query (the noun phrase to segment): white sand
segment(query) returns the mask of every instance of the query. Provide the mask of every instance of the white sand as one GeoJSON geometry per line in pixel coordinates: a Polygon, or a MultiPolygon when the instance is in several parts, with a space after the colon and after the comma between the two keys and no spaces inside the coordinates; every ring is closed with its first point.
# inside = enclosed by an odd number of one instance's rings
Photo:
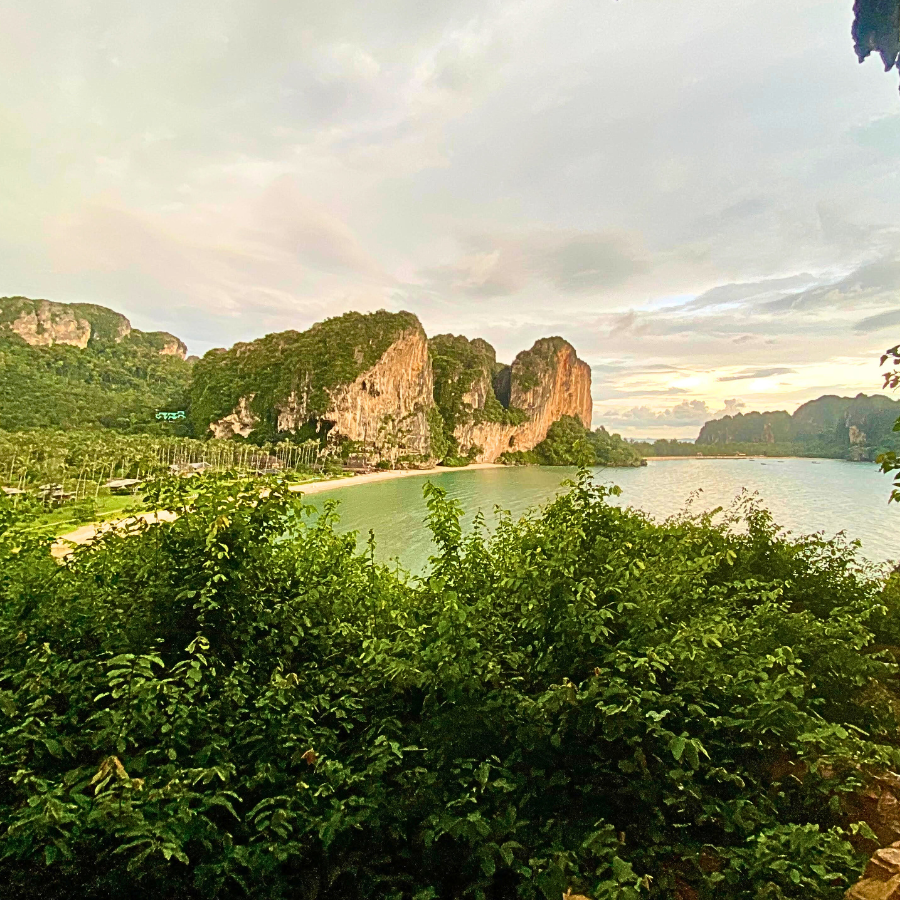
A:
{"type": "Polygon", "coordinates": [[[464,467],[457,468],[447,467],[436,467],[425,469],[393,470],[380,471],[361,475],[324,481],[312,482],[305,484],[291,485],[290,490],[309,494],[313,494],[334,489],[391,480],[398,478],[441,475],[453,472],[466,471],[477,469],[507,468],[497,463],[474,463],[464,467]]]}

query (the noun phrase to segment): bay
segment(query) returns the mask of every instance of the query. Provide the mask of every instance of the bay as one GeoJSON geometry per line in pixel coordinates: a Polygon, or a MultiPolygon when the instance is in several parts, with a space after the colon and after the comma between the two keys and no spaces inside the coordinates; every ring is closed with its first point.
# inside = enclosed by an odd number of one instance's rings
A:
{"type": "MultiPolygon", "coordinates": [[[[598,482],[619,485],[623,493],[609,502],[640,509],[658,521],[682,511],[688,502],[698,511],[730,505],[744,489],[757,495],[779,524],[797,534],[823,532],[829,537],[839,532],[862,542],[861,555],[876,564],[900,559],[900,504],[888,504],[890,481],[875,464],[830,460],[790,459],[686,459],[649,461],[648,466],[635,469],[594,469],[592,475],[598,482]]],[[[398,560],[409,572],[422,573],[434,548],[424,524],[426,509],[421,488],[428,479],[446,489],[449,496],[459,500],[465,510],[464,523],[469,528],[479,509],[490,526],[497,521],[497,508],[507,510],[516,517],[556,496],[575,475],[576,469],[549,467],[505,467],[473,470],[450,469],[440,474],[353,485],[309,496],[307,502],[320,509],[328,498],[339,502],[340,529],[357,531],[362,544],[371,528],[375,535],[377,557],[383,561],[398,560]]]]}

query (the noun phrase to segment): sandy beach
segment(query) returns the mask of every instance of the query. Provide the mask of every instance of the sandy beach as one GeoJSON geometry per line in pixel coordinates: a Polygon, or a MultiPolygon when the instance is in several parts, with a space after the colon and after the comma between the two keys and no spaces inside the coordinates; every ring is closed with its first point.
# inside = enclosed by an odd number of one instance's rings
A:
{"type": "MultiPolygon", "coordinates": [[[[336,489],[408,477],[437,476],[460,471],[460,468],[446,467],[434,467],[425,469],[389,470],[293,485],[288,490],[304,494],[314,494],[336,489]]],[[[173,521],[175,514],[165,510],[155,512],[148,512],[115,520],[87,524],[58,537],[52,548],[52,554],[58,559],[70,554],[74,545],[87,543],[101,533],[142,520],[147,521],[173,521]]],[[[462,468],[466,470],[498,468],[507,468],[497,463],[474,463],[462,468]]]]}
{"type": "Polygon", "coordinates": [[[314,494],[334,489],[391,480],[408,477],[437,476],[455,472],[508,467],[495,463],[473,463],[465,467],[456,468],[452,467],[435,467],[424,469],[394,470],[379,471],[355,476],[300,484],[291,486],[290,490],[300,492],[304,494],[314,494]]]}

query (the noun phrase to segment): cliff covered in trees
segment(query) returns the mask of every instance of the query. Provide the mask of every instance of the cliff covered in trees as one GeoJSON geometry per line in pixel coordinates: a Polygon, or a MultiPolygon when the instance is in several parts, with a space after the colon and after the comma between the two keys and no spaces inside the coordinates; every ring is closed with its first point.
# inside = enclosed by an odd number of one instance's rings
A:
{"type": "Polygon", "coordinates": [[[191,419],[197,435],[209,432],[218,437],[240,436],[255,440],[285,435],[350,442],[358,452],[380,459],[403,460],[495,461],[505,452],[531,449],[544,440],[551,425],[564,416],[573,416],[588,426],[591,418],[590,369],[561,337],[541,339],[507,366],[497,363],[495,349],[484,340],[444,334],[427,340],[419,320],[409,312],[351,313],[324,321],[303,332],[289,331],[208,353],[195,367],[191,397],[191,419]]]}
{"type": "Polygon", "coordinates": [[[900,444],[900,436],[891,430],[900,413],[900,402],[883,395],[859,394],[852,398],[827,395],[801,405],[792,415],[784,411],[740,413],[707,422],[702,428],[696,442],[698,446],[747,444],[786,446],[799,455],[835,457],[861,460],[872,459],[886,450],[897,449],[900,444]]]}
{"type": "Polygon", "coordinates": [[[185,409],[186,421],[162,426],[203,437],[246,439],[257,444],[276,439],[315,440],[364,457],[369,463],[401,463],[493,461],[512,456],[519,462],[546,439],[553,424],[567,419],[572,453],[560,462],[558,448],[547,456],[561,465],[583,459],[582,430],[590,445],[605,448],[597,462],[610,462],[622,455],[601,434],[591,436],[591,370],[562,337],[542,338],[507,365],[497,361],[495,350],[487,341],[446,334],[428,339],[417,317],[410,312],[349,313],[315,324],[306,331],[286,331],[211,351],[193,365],[184,359],[186,346],[172,334],[138,332],[122,314],[99,306],[14,297],[0,299],[0,428],[109,427],[127,430],[159,430],[156,410],[185,409]]]}
{"type": "Polygon", "coordinates": [[[198,436],[209,432],[218,437],[270,438],[279,435],[325,439],[330,433],[382,456],[430,456],[433,400],[432,370],[424,330],[414,314],[381,311],[370,314],[350,313],[318,323],[305,332],[289,331],[269,335],[259,340],[209,352],[196,364],[191,394],[191,420],[198,436]]]}
{"type": "Polygon", "coordinates": [[[435,367],[435,398],[443,420],[446,441],[454,451],[479,461],[494,462],[506,453],[530,451],[545,439],[551,425],[564,417],[577,418],[587,429],[590,425],[592,412],[590,367],[578,358],[574,348],[561,337],[541,338],[529,350],[519,353],[511,365],[497,364],[495,350],[481,338],[470,342],[463,336],[439,335],[430,342],[435,367]]]}
{"type": "Polygon", "coordinates": [[[17,335],[31,346],[46,347],[58,345],[70,345],[81,349],[119,343],[128,338],[163,355],[174,355],[184,360],[187,346],[179,339],[168,332],[142,332],[132,328],[130,321],[122,314],[98,305],[79,303],[68,304],[40,299],[35,300],[19,296],[0,298],[0,333],[17,335]]]}

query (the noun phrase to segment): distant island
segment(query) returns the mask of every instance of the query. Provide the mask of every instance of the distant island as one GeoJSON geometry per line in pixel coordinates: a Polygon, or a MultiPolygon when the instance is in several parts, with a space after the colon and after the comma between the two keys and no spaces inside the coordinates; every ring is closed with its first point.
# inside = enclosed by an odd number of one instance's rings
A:
{"type": "Polygon", "coordinates": [[[89,429],[234,440],[257,445],[316,442],[361,465],[385,468],[485,462],[641,466],[640,452],[616,435],[591,430],[591,372],[570,343],[559,336],[541,338],[507,365],[497,361],[494,348],[484,340],[446,334],[428,338],[416,316],[408,312],[348,313],[319,323],[304,331],[286,331],[209,352],[201,359],[187,358],[184,342],[165,332],[144,333],[132,328],[126,316],[101,306],[9,297],[0,300],[0,430],[11,432],[42,428],[89,429]]]}
{"type": "Polygon", "coordinates": [[[737,413],[706,422],[694,443],[672,440],[633,443],[634,447],[646,456],[723,456],[746,455],[787,456],[845,459],[856,461],[873,461],[882,453],[900,450],[900,433],[892,430],[900,414],[900,402],[883,395],[866,395],[861,393],[852,398],[826,395],[803,404],[792,415],[785,411],[737,413]]]}

